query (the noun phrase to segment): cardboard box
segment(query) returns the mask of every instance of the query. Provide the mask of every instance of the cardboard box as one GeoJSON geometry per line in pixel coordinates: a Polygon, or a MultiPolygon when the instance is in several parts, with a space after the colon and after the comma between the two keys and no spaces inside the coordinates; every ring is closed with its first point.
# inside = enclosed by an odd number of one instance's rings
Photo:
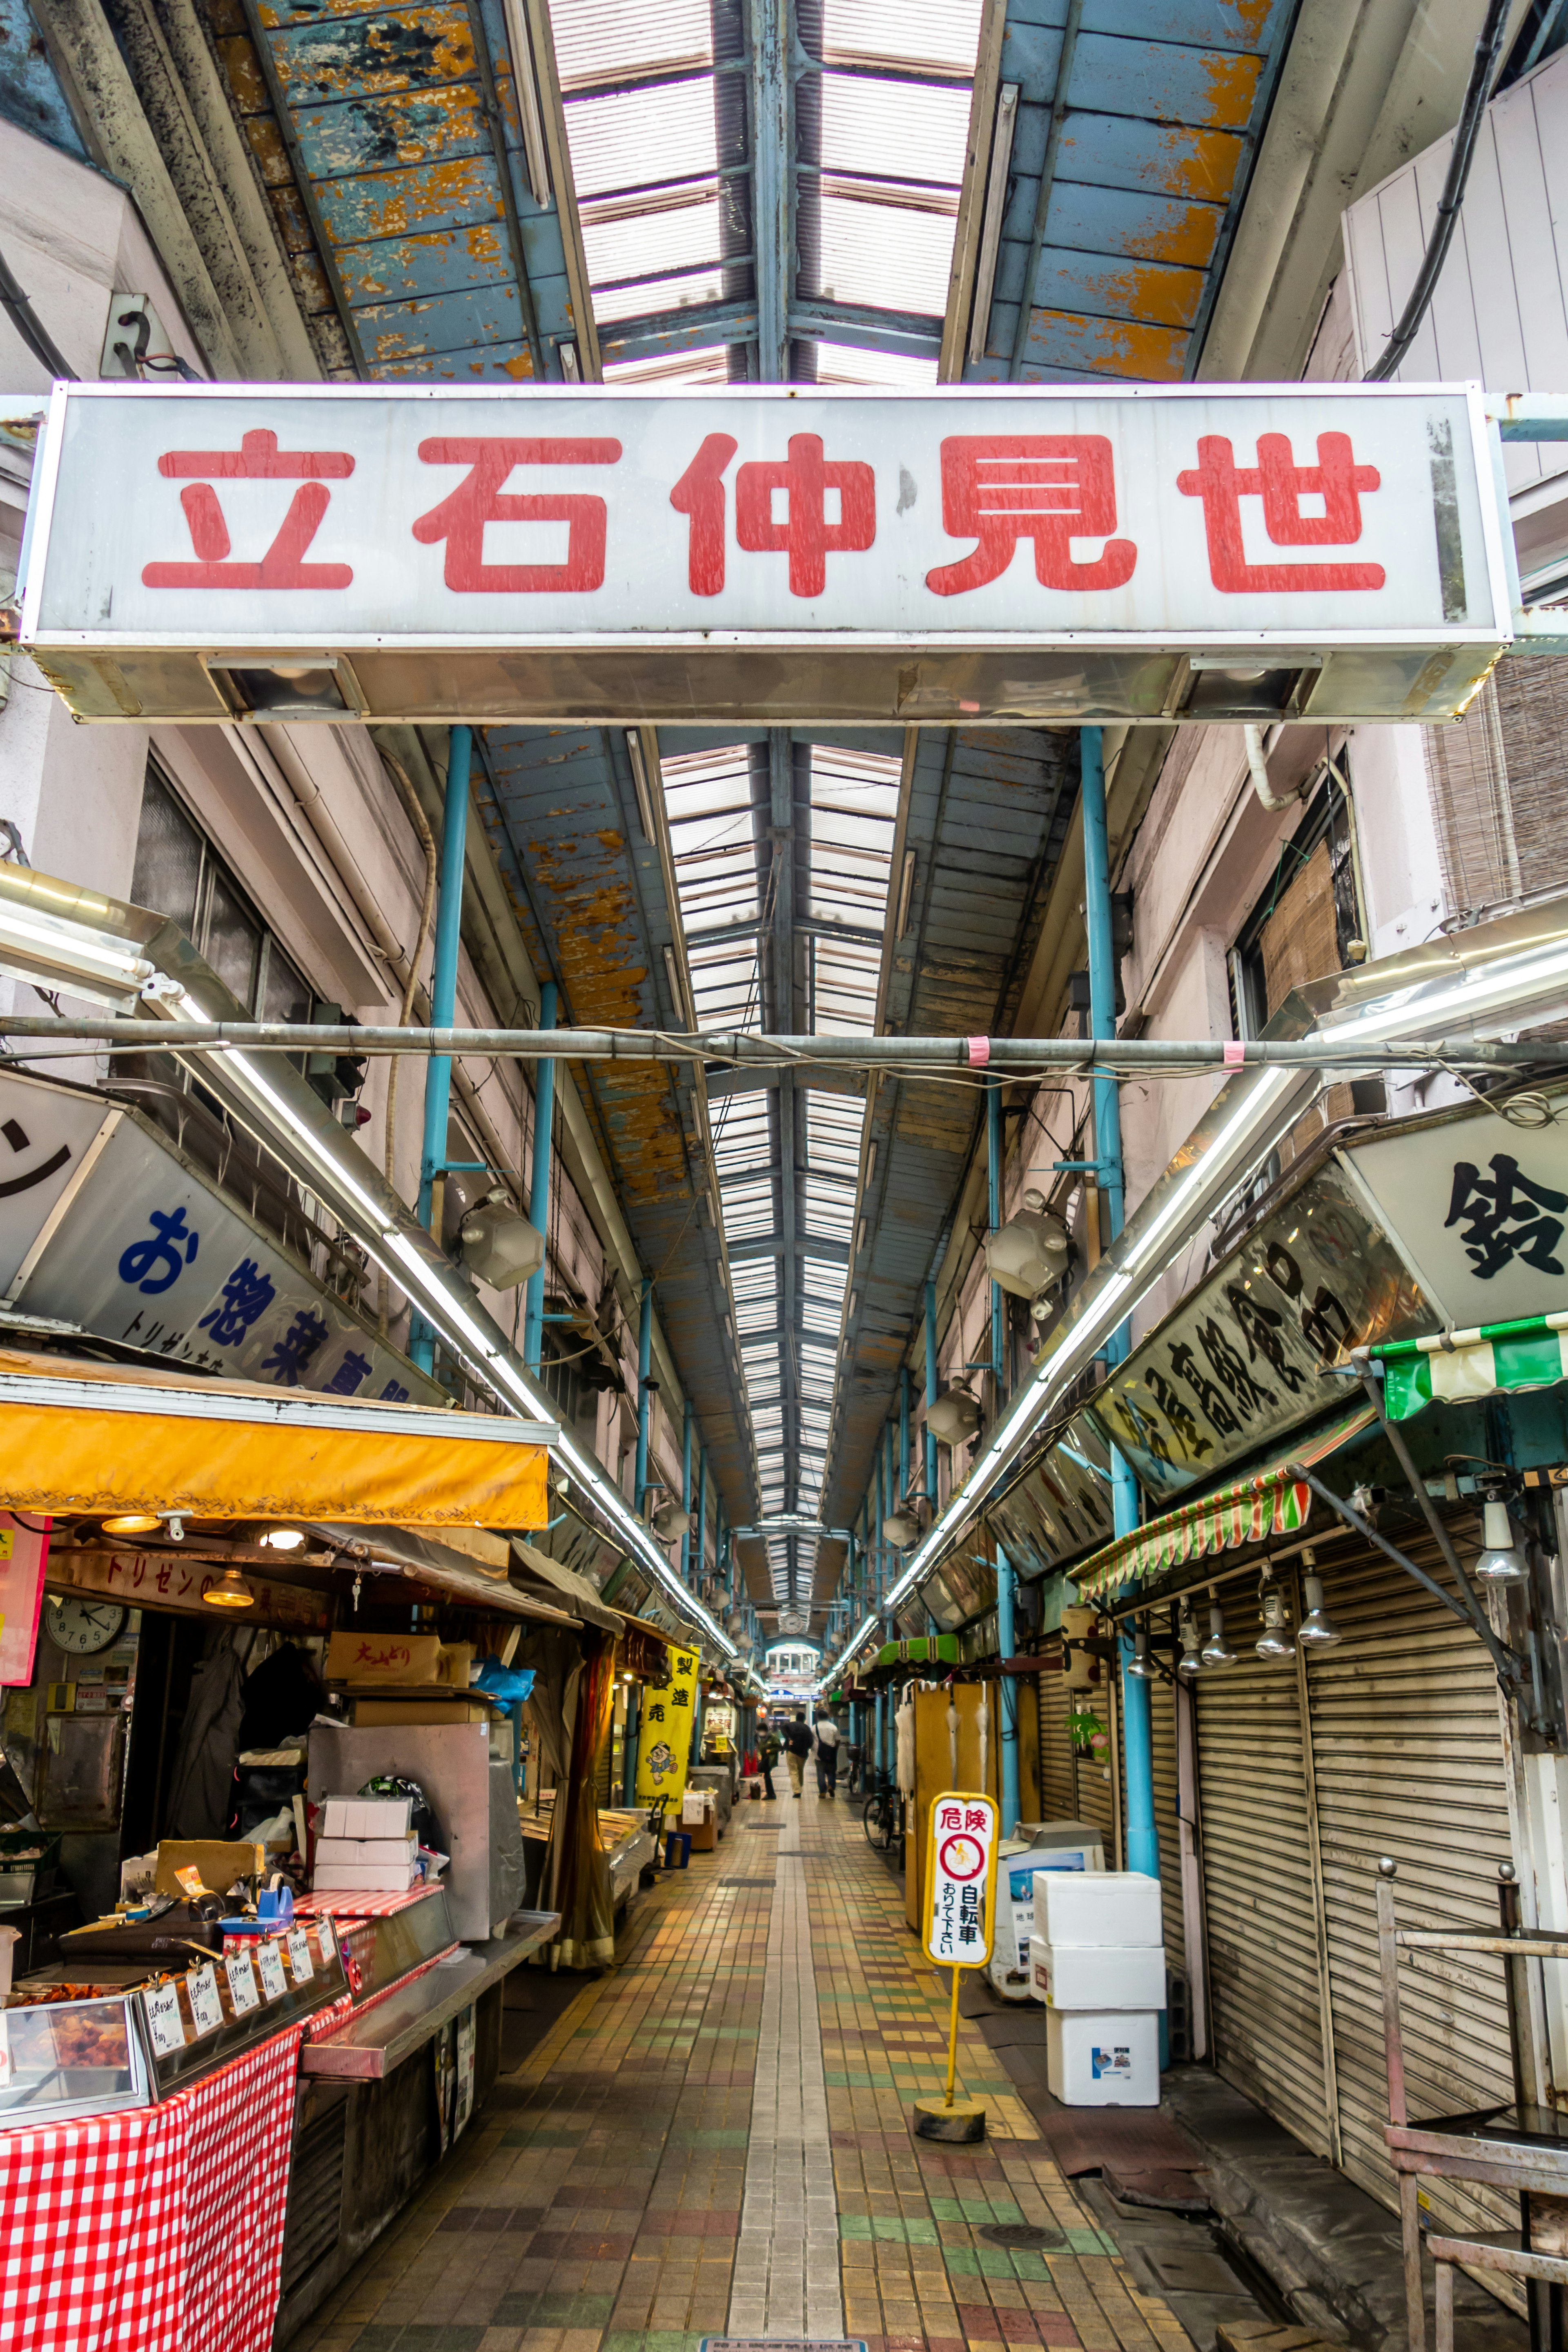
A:
{"type": "Polygon", "coordinates": [[[417,1859],[417,1840],[412,1833],[403,1838],[322,1837],[318,1842],[315,1853],[316,1866],[328,1865],[404,1868],[417,1859]]]}
{"type": "Polygon", "coordinates": [[[1047,2088],[1066,2105],[1158,2106],[1160,2095],[1157,2016],[1152,2012],[1084,2012],[1052,2009],[1047,2011],[1047,2088]]]}
{"type": "Polygon", "coordinates": [[[418,1874],[417,1864],[412,1861],[403,1865],[361,1865],[339,1864],[318,1864],[313,1874],[313,1892],[369,1893],[403,1892],[415,1884],[418,1874]]]}
{"type": "Polygon", "coordinates": [[[1163,1942],[1159,1880],[1142,1873],[1039,1871],[1034,1881],[1034,1933],[1050,1946],[1158,1946],[1163,1942]]]}
{"type": "MultiPolygon", "coordinates": [[[[716,1811],[710,1811],[702,1823],[689,1828],[692,1853],[716,1851],[718,1841],[718,1826],[716,1811]]],[[[683,1822],[682,1829],[686,1830],[687,1825],[683,1822]]]]}
{"type": "Polygon", "coordinates": [[[412,1799],[405,1796],[364,1797],[332,1795],[325,1800],[321,1834],[323,1840],[407,1838],[411,1833],[412,1799]]]}
{"type": "Polygon", "coordinates": [[[1058,2010],[1095,2012],[1163,2011],[1166,2000],[1164,1947],[1052,1946],[1033,1936],[1028,1948],[1029,1989],[1033,1997],[1058,2010]]]}
{"type": "Polygon", "coordinates": [[[433,1696],[429,1699],[375,1699],[362,1697],[354,1699],[354,1729],[390,1725],[424,1725],[441,1726],[488,1723],[493,1711],[481,1701],[458,1698],[444,1699],[433,1696]]]}
{"type": "Polygon", "coordinates": [[[681,1823],[682,1828],[700,1826],[714,1809],[711,1793],[700,1790],[687,1790],[682,1797],[681,1823]]]}
{"type": "Polygon", "coordinates": [[[437,1681],[442,1645],[437,1635],[375,1634],[361,1632],[341,1631],[331,1634],[324,1669],[327,1681],[353,1685],[390,1685],[400,1687],[437,1681]]]}
{"type": "Polygon", "coordinates": [[[238,1878],[260,1872],[265,1866],[265,1849],[258,1843],[214,1840],[161,1840],[158,1846],[154,1892],[183,1897],[185,1892],[175,1874],[179,1869],[193,1866],[199,1872],[202,1885],[213,1894],[225,1895],[238,1878]]]}

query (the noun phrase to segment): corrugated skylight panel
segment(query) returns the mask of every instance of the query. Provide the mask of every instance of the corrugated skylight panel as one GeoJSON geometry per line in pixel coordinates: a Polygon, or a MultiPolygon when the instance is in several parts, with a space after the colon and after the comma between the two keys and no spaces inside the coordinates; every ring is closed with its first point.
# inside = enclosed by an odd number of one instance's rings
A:
{"type": "Polygon", "coordinates": [[[604,381],[619,384],[656,383],[694,384],[723,383],[729,381],[729,347],[720,345],[676,354],[658,353],[644,358],[619,362],[606,361],[604,367],[604,381]]]}
{"type": "Polygon", "coordinates": [[[624,280],[637,280],[719,260],[721,232],[717,193],[707,193],[674,206],[662,203],[658,209],[629,215],[619,211],[596,222],[589,213],[584,219],[584,244],[595,295],[595,314],[599,313],[598,289],[624,280]]]}
{"type": "Polygon", "coordinates": [[[821,385],[862,385],[892,389],[925,389],[935,385],[938,379],[938,360],[870,349],[838,341],[819,341],[816,347],[816,382],[821,385]]]}
{"type": "MultiPolygon", "coordinates": [[[[645,0],[551,0],[550,16],[558,73],[563,92],[574,87],[664,69],[711,62],[713,55],[711,0],[659,0],[658,7],[649,7],[645,0]]],[[[959,0],[960,14],[971,0],[959,0]]]]}
{"type": "Polygon", "coordinates": [[[672,181],[713,177],[719,169],[712,80],[706,75],[689,79],[604,95],[579,98],[567,102],[564,110],[575,190],[580,200],[672,181]]]}
{"type": "Polygon", "coordinates": [[[831,72],[821,77],[821,168],[888,181],[911,181],[958,190],[963,174],[970,101],[968,88],[831,72]]]}
{"type": "Polygon", "coordinates": [[[830,300],[941,319],[944,310],[952,259],[953,221],[942,215],[901,208],[826,191],[821,199],[820,294],[830,300]]]}
{"type": "MultiPolygon", "coordinates": [[[[968,78],[974,70],[980,32],[982,0],[823,0],[823,56],[828,63],[871,65],[898,63],[915,68],[927,67],[968,78]]],[[[576,0],[578,7],[591,4],[591,0],[576,0]]]]}
{"type": "Polygon", "coordinates": [[[715,263],[688,274],[659,278],[608,289],[595,289],[593,304],[595,320],[606,327],[626,320],[652,316],[721,299],[723,289],[723,265],[715,263]]]}

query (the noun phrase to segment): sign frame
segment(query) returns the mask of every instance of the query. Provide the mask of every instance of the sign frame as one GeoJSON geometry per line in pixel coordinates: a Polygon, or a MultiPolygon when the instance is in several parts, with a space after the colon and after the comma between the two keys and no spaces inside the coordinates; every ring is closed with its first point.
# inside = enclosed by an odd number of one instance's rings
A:
{"type": "Polygon", "coordinates": [[[1001,1809],[998,1801],[983,1792],[952,1789],[937,1793],[931,1800],[928,1833],[921,1945],[927,1958],[939,1966],[984,1968],[990,1963],[994,1939],[998,1850],[1001,1840],[1001,1809]],[[939,1836],[951,1843],[955,1837],[972,1840],[978,1832],[967,1818],[971,1809],[983,1808],[989,1819],[984,1832],[984,1951],[960,1960],[949,1950],[939,1948],[935,1924],[940,1884],[973,1884],[973,1874],[967,1876],[942,1863],[939,1836]],[[942,1807],[956,1805],[965,1810],[965,1826],[958,1831],[938,1820],[942,1807]]]}
{"type": "MultiPolygon", "coordinates": [[[[81,719],[234,723],[280,719],[561,719],[586,724],[635,712],[647,723],[763,715],[869,724],[1128,718],[1192,724],[1257,717],[1436,719],[1460,710],[1515,635],[1512,586],[1501,526],[1485,394],[1479,385],[1247,384],[843,387],[826,393],[758,385],[672,394],[657,387],[400,383],[255,386],[100,383],[54,387],[25,542],[20,641],[81,719]],[[43,618],[72,406],[100,401],[205,404],[239,401],[291,433],[288,409],[301,401],[469,411],[476,427],[500,404],[537,432],[556,407],[575,420],[679,405],[694,448],[710,423],[741,420],[757,404],[778,412],[767,449],[831,414],[847,424],[863,403],[952,409],[969,430],[1044,424],[1054,410],[1101,415],[1136,404],[1328,410],[1345,403],[1449,404],[1448,517],[1469,617],[1383,627],[1325,625],[1286,611],[1286,623],[1191,626],[1166,615],[1154,626],[1111,627],[1082,613],[1076,585],[1047,625],[1020,629],[994,617],[961,629],[886,619],[865,630],[826,618],[813,625],[704,625],[700,610],[668,625],[499,628],[279,627],[214,633],[210,593],[188,627],[118,626],[100,622],[68,627],[43,618]],[[247,705],[238,673],[312,654],[332,675],[324,706],[247,705]],[[1195,667],[1224,675],[1226,653],[1293,680],[1286,710],[1236,692],[1194,701],[1195,667]],[[406,682],[389,692],[391,664],[402,665],[406,682]]],[[[1435,443],[1431,494],[1446,612],[1449,576],[1435,443]]],[[[969,533],[921,542],[960,560],[969,533]]],[[[309,442],[321,411],[304,412],[295,439],[309,442]]],[[[247,594],[234,608],[255,620],[257,597],[247,594]]],[[[240,426],[205,428],[226,446],[240,426]]],[[[922,499],[921,529],[937,496],[934,481],[922,499]]],[[[1251,609],[1268,601],[1252,590],[1238,598],[1251,609]]],[[[1397,544],[1412,536],[1391,510],[1397,544]]],[[[438,499],[452,478],[424,486],[438,499]]]]}

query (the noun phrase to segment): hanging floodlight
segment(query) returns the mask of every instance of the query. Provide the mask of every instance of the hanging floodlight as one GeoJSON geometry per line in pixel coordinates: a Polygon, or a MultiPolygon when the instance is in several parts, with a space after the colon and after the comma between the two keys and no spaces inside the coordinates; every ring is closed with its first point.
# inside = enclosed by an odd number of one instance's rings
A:
{"type": "Polygon", "coordinates": [[[464,1265],[476,1278],[497,1289],[515,1287],[529,1279],[545,1262],[545,1237],[516,1209],[504,1187],[495,1187],[464,1217],[458,1236],[464,1265]]]}
{"type": "Polygon", "coordinates": [[[918,1540],[921,1531],[920,1522],[912,1507],[905,1506],[887,1517],[882,1523],[882,1533],[887,1541],[901,1550],[907,1549],[918,1540]]]}
{"type": "Polygon", "coordinates": [[[1023,1209],[984,1238],[989,1277],[1008,1294],[1033,1300],[1049,1285],[1058,1281],[1067,1269],[1070,1253],[1069,1240],[1062,1220],[1045,1212],[1045,1194],[1032,1189],[1025,1192],[1023,1209]]]}
{"type": "Polygon", "coordinates": [[[1495,1584],[1521,1582],[1525,1580],[1526,1569],[1516,1542],[1505,1501],[1489,1498],[1483,1506],[1483,1549],[1473,1570],[1477,1580],[1495,1584]]]}
{"type": "Polygon", "coordinates": [[[1285,1612],[1284,1595],[1279,1585],[1266,1577],[1261,1584],[1259,1596],[1263,1613],[1263,1631],[1256,1643],[1257,1655],[1268,1661],[1277,1661],[1295,1656],[1295,1643],[1285,1612]]]}
{"type": "Polygon", "coordinates": [[[982,1415],[979,1401],[966,1386],[961,1382],[948,1385],[926,1409],[925,1426],[940,1444],[951,1447],[968,1442],[979,1430],[982,1415]]]}
{"type": "Polygon", "coordinates": [[[1326,1649],[1338,1644],[1343,1638],[1341,1630],[1325,1609],[1321,1578],[1315,1571],[1315,1553],[1309,1548],[1303,1554],[1303,1589],[1307,1610],[1298,1632],[1298,1642],[1315,1649],[1326,1649]]]}
{"type": "Polygon", "coordinates": [[[1176,1672],[1186,1679],[1195,1678],[1202,1671],[1203,1665],[1199,1632],[1195,1620],[1188,1613],[1180,1618],[1178,1629],[1182,1646],[1182,1654],[1176,1664],[1176,1672]]]}
{"type": "Polygon", "coordinates": [[[1153,1680],[1158,1672],[1149,1654],[1149,1633],[1146,1620],[1135,1623],[1133,1633],[1133,1655],[1125,1663],[1125,1671],[1128,1675],[1140,1680],[1153,1680]]]}
{"type": "Polygon", "coordinates": [[[1210,1587],[1209,1635],[1201,1651],[1201,1663],[1207,1667],[1221,1667],[1236,1663],[1237,1654],[1228,1647],[1226,1640],[1222,1610],[1214,1588],[1210,1587]]]}
{"type": "Polygon", "coordinates": [[[662,1540],[672,1541],[683,1535],[690,1533],[694,1525],[693,1515],[672,1499],[656,1510],[652,1517],[653,1528],[662,1540]]]}

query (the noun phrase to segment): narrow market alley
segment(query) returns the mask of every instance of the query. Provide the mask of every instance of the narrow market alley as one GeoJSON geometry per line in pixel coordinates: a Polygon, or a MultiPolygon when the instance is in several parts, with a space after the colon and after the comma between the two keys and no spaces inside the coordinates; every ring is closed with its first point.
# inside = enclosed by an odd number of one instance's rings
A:
{"type": "Polygon", "coordinates": [[[988,2103],[988,2138],[972,2148],[918,2142],[909,2129],[911,2100],[941,2085],[946,1999],[904,1925],[899,1883],[865,1842],[857,1804],[803,1801],[739,1808],[723,1849],[663,1883],[615,1970],[581,1990],[514,2072],[506,2072],[455,2155],[296,2341],[315,2352],[694,2352],[704,2335],[860,2336],[871,2352],[1035,2345],[1131,2352],[1190,2341],[1168,2304],[1137,2286],[1121,2251],[1054,2166],[1032,2118],[973,2024],[960,2026],[960,2087],[988,2103]],[[1034,2225],[1046,2233],[1040,2249],[1007,2250],[985,2237],[997,2225],[1034,2225]]]}

